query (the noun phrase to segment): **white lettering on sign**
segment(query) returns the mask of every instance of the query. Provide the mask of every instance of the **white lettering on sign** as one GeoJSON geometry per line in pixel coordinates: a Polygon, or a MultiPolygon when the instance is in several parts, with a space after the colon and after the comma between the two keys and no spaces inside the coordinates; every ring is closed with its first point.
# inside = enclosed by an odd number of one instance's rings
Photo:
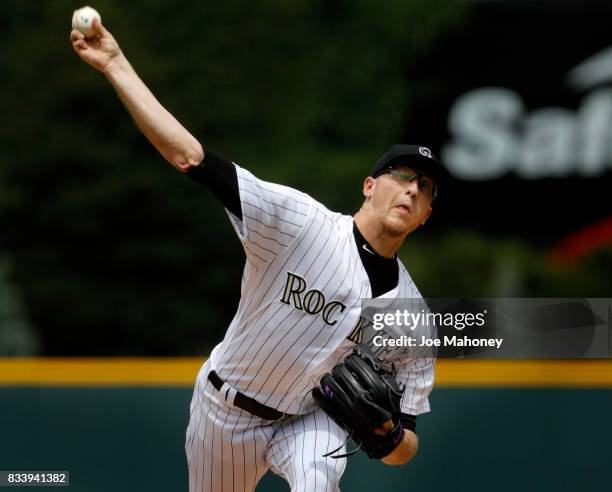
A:
{"type": "Polygon", "coordinates": [[[510,89],[489,87],[474,90],[459,97],[450,110],[448,124],[452,140],[443,147],[442,158],[452,174],[460,178],[479,180],[496,179],[510,171],[526,179],[567,176],[575,173],[585,176],[598,176],[612,167],[612,89],[600,89],[586,95],[576,112],[560,107],[548,107],[527,111],[520,95],[510,89]]]}
{"type": "Polygon", "coordinates": [[[460,178],[479,180],[495,179],[511,171],[524,178],[564,177],[573,174],[588,176],[597,176],[612,168],[612,88],[599,88],[604,83],[612,83],[612,46],[586,59],[569,72],[566,81],[573,88],[579,90],[593,90],[585,95],[576,111],[560,107],[548,107],[527,111],[520,95],[508,88],[500,87],[487,87],[475,89],[460,96],[449,111],[448,124],[451,140],[442,148],[442,157],[452,174],[460,178]]]}

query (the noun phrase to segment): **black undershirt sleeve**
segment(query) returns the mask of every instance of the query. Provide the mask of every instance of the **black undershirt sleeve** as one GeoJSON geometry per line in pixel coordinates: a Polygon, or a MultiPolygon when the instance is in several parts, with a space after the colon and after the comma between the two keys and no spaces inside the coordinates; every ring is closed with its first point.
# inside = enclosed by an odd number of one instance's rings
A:
{"type": "Polygon", "coordinates": [[[191,179],[207,187],[223,205],[230,212],[240,220],[242,220],[241,204],[238,186],[238,179],[235,165],[231,162],[207,148],[205,151],[205,156],[202,162],[197,166],[190,169],[187,174],[191,179]]]}
{"type": "Polygon", "coordinates": [[[416,421],[417,417],[415,416],[403,413],[400,413],[400,419],[404,428],[416,433],[416,421]]]}

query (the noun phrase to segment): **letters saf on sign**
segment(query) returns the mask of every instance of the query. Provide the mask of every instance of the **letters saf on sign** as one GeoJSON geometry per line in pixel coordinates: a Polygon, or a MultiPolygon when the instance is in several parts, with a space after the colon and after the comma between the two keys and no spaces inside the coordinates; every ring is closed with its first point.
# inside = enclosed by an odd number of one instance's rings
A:
{"type": "Polygon", "coordinates": [[[612,3],[561,5],[557,2],[481,2],[472,4],[463,24],[440,38],[426,61],[420,60],[418,70],[408,70],[408,78],[416,73],[419,85],[428,89],[410,109],[404,140],[424,142],[437,150],[454,179],[450,186],[440,192],[441,202],[435,204],[431,224],[475,227],[492,233],[517,234],[546,243],[562,237],[574,230],[603,219],[612,213],[608,191],[612,184],[612,42],[607,21],[612,14],[612,3]]]}

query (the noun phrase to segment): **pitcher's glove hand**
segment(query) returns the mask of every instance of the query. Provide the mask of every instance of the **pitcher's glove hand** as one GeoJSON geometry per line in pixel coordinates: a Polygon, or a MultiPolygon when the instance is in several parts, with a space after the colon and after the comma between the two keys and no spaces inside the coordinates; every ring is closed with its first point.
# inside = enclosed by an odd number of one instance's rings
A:
{"type": "MultiPolygon", "coordinates": [[[[316,403],[339,425],[346,430],[358,448],[348,453],[331,457],[338,458],[352,455],[360,449],[366,452],[370,458],[381,459],[393,451],[402,440],[404,432],[399,416],[402,391],[395,379],[396,369],[386,370],[376,355],[364,346],[357,346],[353,352],[342,362],[336,365],[331,372],[322,376],[320,386],[313,389],[313,397],[316,403]],[[381,426],[391,420],[394,427],[385,434],[381,426]]],[[[335,450],[324,456],[328,456],[339,450],[335,450]]]]}

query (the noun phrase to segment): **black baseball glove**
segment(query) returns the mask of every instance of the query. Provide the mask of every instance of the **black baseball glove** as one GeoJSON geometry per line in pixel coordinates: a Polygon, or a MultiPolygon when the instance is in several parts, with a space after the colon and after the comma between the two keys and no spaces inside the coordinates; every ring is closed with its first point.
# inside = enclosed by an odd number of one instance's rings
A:
{"type": "MultiPolygon", "coordinates": [[[[370,458],[381,459],[394,450],[405,434],[399,416],[402,391],[395,379],[396,369],[386,370],[376,355],[364,346],[357,346],[345,360],[334,367],[331,372],[322,376],[319,387],[315,388],[312,393],[315,401],[335,422],[348,432],[349,436],[357,445],[356,449],[346,454],[333,456],[339,458],[352,455],[360,449],[366,452],[370,458]],[[375,430],[390,419],[393,423],[393,428],[384,435],[377,434],[375,430]]],[[[339,448],[325,455],[329,456],[339,450],[339,448]]]]}

